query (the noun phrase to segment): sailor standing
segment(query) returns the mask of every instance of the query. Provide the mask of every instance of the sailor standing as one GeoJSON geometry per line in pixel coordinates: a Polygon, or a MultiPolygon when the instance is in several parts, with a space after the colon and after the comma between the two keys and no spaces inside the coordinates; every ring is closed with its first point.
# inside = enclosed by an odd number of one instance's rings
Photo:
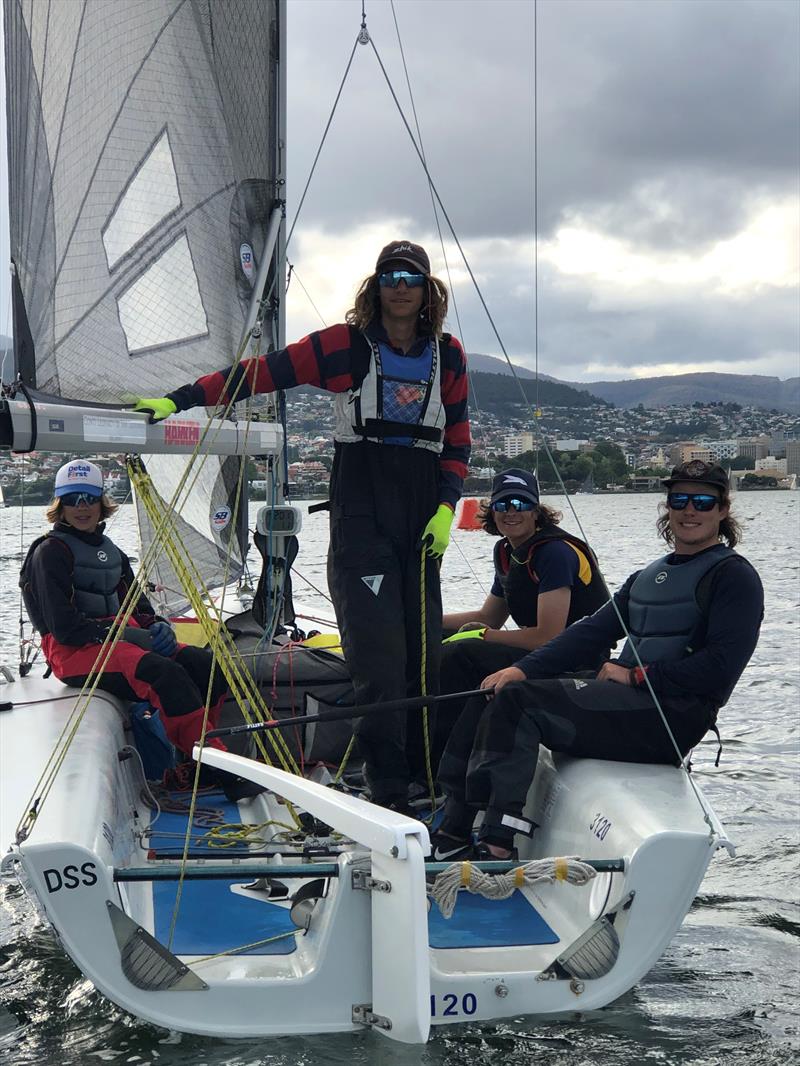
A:
{"type": "MultiPolygon", "coordinates": [[[[470,450],[465,355],[458,340],[442,331],[448,303],[447,286],[431,274],[429,257],[421,245],[395,240],[381,250],[374,271],[361,285],[344,324],[328,327],[282,349],[242,361],[232,372],[227,368],[177,389],[162,398],[138,400],[135,409],[149,412],[153,421],[196,406],[210,406],[308,383],[335,394],[335,452],[330,485],[330,542],[327,578],[358,703],[382,702],[419,694],[424,680],[427,693],[437,692],[441,635],[440,559],[448,544],[454,508],[460,496],[470,450]],[[422,674],[423,641],[426,652],[425,678],[422,674]]],[[[411,737],[403,715],[365,716],[355,725],[374,802],[406,812],[410,780],[425,775],[418,715],[411,721],[411,737]]]]}

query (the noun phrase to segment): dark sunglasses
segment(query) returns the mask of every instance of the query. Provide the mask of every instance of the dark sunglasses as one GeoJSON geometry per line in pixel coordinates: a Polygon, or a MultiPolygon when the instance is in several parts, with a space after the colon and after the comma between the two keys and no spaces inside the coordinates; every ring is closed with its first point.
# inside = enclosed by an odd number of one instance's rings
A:
{"type": "Polygon", "coordinates": [[[60,498],[63,505],[71,507],[78,507],[83,503],[88,505],[99,504],[101,501],[101,497],[85,492],[71,492],[73,493],[63,494],[60,498]]]}
{"type": "Polygon", "coordinates": [[[515,498],[511,498],[494,502],[489,505],[492,511],[503,513],[512,510],[520,512],[528,512],[534,510],[537,505],[527,500],[522,500],[515,498]]]}
{"type": "Polygon", "coordinates": [[[679,511],[685,509],[690,501],[695,511],[702,512],[707,512],[712,510],[715,505],[719,503],[719,497],[712,494],[678,493],[671,492],[667,496],[667,504],[670,509],[679,511]]]}
{"type": "Polygon", "coordinates": [[[412,273],[402,270],[396,270],[379,274],[378,280],[380,287],[387,287],[396,288],[399,284],[403,280],[408,288],[423,286],[426,280],[425,275],[418,273],[412,273]]]}

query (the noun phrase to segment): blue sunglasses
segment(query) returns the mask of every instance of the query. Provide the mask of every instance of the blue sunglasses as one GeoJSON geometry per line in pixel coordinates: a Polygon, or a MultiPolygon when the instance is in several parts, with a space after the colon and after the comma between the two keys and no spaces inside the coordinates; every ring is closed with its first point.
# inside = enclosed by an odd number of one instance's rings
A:
{"type": "Polygon", "coordinates": [[[719,497],[712,494],[706,494],[682,493],[670,492],[667,496],[667,504],[670,509],[680,511],[685,509],[690,501],[695,511],[700,512],[707,512],[712,510],[719,502],[719,497]]]}
{"type": "Polygon", "coordinates": [[[378,274],[378,280],[380,287],[388,287],[395,288],[399,285],[400,281],[404,281],[407,287],[411,288],[423,286],[426,280],[425,275],[418,273],[413,273],[403,270],[397,270],[378,274]]]}
{"type": "Polygon", "coordinates": [[[534,510],[537,505],[530,501],[513,498],[496,501],[490,504],[490,510],[503,513],[510,510],[514,510],[520,512],[528,512],[534,510]]]}
{"type": "Polygon", "coordinates": [[[82,504],[92,505],[101,502],[101,497],[87,492],[70,492],[72,493],[63,494],[60,498],[63,505],[71,507],[77,507],[82,504]]]}

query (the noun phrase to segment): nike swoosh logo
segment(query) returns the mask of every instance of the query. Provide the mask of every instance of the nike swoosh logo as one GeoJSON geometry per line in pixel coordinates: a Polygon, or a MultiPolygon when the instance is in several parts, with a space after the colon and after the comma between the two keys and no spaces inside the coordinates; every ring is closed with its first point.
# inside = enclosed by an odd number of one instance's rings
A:
{"type": "Polygon", "coordinates": [[[445,850],[438,847],[434,849],[433,857],[435,861],[447,861],[452,858],[463,855],[467,852],[471,850],[471,845],[465,844],[461,844],[449,850],[445,850]]]}

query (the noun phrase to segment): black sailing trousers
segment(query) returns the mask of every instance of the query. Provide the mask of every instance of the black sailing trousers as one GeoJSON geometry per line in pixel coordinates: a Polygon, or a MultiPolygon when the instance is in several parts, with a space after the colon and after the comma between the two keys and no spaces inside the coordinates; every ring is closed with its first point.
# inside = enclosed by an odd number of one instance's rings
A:
{"type": "MultiPolygon", "coordinates": [[[[504,687],[488,704],[479,696],[468,702],[447,745],[440,764],[439,779],[447,794],[443,828],[457,837],[469,835],[476,808],[486,811],[481,836],[490,842],[510,846],[515,830],[524,830],[523,808],[535,773],[540,743],[552,751],[580,757],[658,764],[679,764],[678,757],[648,690],[596,679],[592,672],[558,679],[515,682],[504,687]]],[[[701,740],[714,720],[715,710],[707,701],[690,698],[662,700],[662,707],[682,756],[701,740]]]]}
{"type": "MultiPolygon", "coordinates": [[[[438,507],[438,455],[431,450],[365,442],[356,444],[337,444],[331,480],[331,539],[328,560],[328,579],[344,651],[358,703],[378,703],[421,694],[423,641],[425,645],[425,680],[427,693],[437,693],[442,615],[438,560],[421,556],[421,532],[438,507]]],[[[410,779],[425,776],[425,753],[422,712],[376,712],[354,722],[373,802],[406,804],[410,779]]]]}
{"type": "MultiPolygon", "coordinates": [[[[515,664],[527,653],[526,649],[496,642],[488,642],[478,638],[469,638],[442,645],[439,688],[441,693],[455,693],[477,689],[485,677],[499,670],[515,664]]],[[[433,747],[434,757],[434,768],[438,767],[443,751],[461,716],[470,704],[469,700],[456,699],[444,702],[437,707],[433,747]]],[[[463,727],[459,728],[458,737],[471,736],[474,741],[475,732],[480,714],[476,718],[475,707],[481,712],[486,701],[477,701],[470,709],[463,727]]]]}

